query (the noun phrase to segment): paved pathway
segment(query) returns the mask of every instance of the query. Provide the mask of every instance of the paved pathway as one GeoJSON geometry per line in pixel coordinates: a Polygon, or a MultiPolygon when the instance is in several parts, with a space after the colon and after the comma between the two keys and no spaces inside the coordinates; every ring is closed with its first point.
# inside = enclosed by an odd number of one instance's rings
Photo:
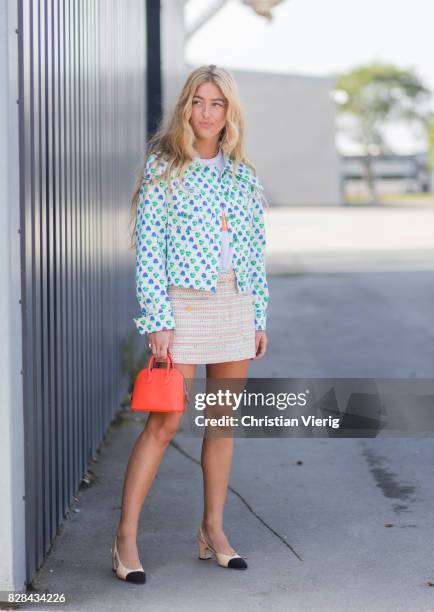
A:
{"type": "MultiPolygon", "coordinates": [[[[145,586],[128,585],[112,577],[109,550],[118,515],[124,468],[133,443],[143,424],[128,416],[111,428],[97,464],[91,465],[97,480],[79,495],[74,509],[66,521],[33,585],[38,588],[67,593],[70,603],[61,607],[66,610],[149,610],[153,612],[244,610],[249,612],[257,610],[307,612],[426,612],[434,610],[434,588],[426,585],[434,577],[433,542],[434,514],[434,492],[432,472],[434,445],[431,439],[237,439],[225,517],[227,532],[234,547],[249,560],[247,572],[234,572],[218,567],[214,561],[198,561],[194,537],[201,515],[202,477],[199,465],[200,440],[187,436],[183,426],[168,449],[143,510],[140,534],[140,553],[149,580],[145,586]]],[[[395,272],[298,274],[270,276],[269,352],[264,360],[253,362],[249,375],[276,377],[434,377],[434,275],[431,271],[395,272]]]]}

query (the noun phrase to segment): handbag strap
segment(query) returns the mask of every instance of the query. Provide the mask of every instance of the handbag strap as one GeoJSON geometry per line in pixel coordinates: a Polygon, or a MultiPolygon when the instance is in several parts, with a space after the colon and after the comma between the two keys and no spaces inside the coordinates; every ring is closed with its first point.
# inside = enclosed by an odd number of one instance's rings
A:
{"type": "MultiPolygon", "coordinates": [[[[167,357],[164,380],[164,384],[167,384],[169,381],[170,370],[173,369],[173,360],[168,349],[167,353],[167,357]]],[[[147,372],[147,382],[151,382],[152,376],[152,372],[153,366],[156,360],[154,355],[152,355],[148,365],[147,372]]]]}

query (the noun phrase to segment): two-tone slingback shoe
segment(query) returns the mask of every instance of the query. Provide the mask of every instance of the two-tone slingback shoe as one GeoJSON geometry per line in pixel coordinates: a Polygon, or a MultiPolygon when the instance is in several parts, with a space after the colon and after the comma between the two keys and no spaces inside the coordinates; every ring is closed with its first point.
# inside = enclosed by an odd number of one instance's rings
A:
{"type": "Polygon", "coordinates": [[[206,539],[203,532],[202,527],[200,527],[197,533],[197,540],[199,551],[199,558],[203,560],[210,559],[214,555],[215,558],[218,564],[223,567],[233,569],[247,569],[248,566],[245,560],[237,554],[233,555],[229,555],[217,552],[206,539]]]}
{"type": "Polygon", "coordinates": [[[142,584],[146,582],[146,575],[141,564],[138,568],[132,569],[128,568],[124,566],[120,559],[117,548],[117,536],[115,536],[111,550],[112,556],[112,561],[113,571],[115,571],[118,578],[129,582],[138,584],[142,584]]]}

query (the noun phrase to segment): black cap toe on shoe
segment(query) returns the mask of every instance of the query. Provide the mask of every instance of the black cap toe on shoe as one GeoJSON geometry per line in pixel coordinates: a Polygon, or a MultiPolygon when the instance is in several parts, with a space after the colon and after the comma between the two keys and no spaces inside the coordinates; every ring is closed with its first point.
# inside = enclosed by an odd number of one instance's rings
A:
{"type": "Polygon", "coordinates": [[[129,572],[126,576],[126,581],[133,583],[140,584],[142,584],[146,582],[146,576],[145,572],[139,571],[132,571],[134,572],[129,572]]]}
{"type": "Polygon", "coordinates": [[[228,568],[235,569],[246,569],[248,566],[246,562],[241,558],[236,557],[231,559],[230,559],[228,563],[228,568]]]}

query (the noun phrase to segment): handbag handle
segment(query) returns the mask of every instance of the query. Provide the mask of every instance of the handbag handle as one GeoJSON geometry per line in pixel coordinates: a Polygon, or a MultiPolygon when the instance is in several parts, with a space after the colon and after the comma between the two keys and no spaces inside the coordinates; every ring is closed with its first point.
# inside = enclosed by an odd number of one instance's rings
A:
{"type": "MultiPolygon", "coordinates": [[[[167,353],[166,370],[163,382],[164,384],[168,384],[169,380],[170,370],[173,369],[173,362],[168,349],[167,353]]],[[[153,354],[148,364],[146,382],[150,383],[152,379],[152,372],[153,366],[155,362],[155,357],[153,354]]]]}

